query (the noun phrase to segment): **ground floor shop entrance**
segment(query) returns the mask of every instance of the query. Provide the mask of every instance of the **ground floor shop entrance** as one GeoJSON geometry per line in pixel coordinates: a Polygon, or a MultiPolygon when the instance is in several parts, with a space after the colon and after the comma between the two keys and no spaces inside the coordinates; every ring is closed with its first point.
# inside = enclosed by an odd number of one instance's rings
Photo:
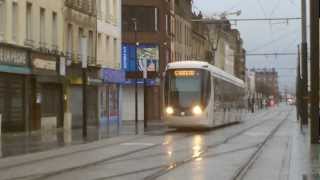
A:
{"type": "Polygon", "coordinates": [[[46,121],[54,121],[56,122],[52,122],[59,128],[63,128],[63,117],[62,119],[63,112],[62,85],[51,83],[41,83],[40,87],[41,89],[41,119],[43,124],[45,120],[46,121]]]}
{"type": "Polygon", "coordinates": [[[24,113],[25,105],[24,94],[25,90],[25,86],[24,84],[25,80],[24,76],[1,73],[0,78],[0,114],[2,114],[2,128],[3,132],[14,132],[23,131],[26,129],[25,112],[24,113]]]}

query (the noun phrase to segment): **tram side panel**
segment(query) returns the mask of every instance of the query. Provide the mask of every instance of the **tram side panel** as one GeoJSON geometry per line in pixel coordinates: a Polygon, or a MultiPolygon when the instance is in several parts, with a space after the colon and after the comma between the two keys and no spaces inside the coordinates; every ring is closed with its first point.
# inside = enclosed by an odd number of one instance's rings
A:
{"type": "Polygon", "coordinates": [[[223,123],[224,119],[223,96],[223,92],[222,81],[217,78],[214,78],[214,101],[213,105],[214,115],[213,120],[214,118],[214,123],[213,123],[215,127],[217,126],[221,126],[223,123]]]}
{"type": "Polygon", "coordinates": [[[242,88],[218,78],[214,78],[214,94],[213,92],[214,98],[213,109],[214,113],[213,118],[213,126],[215,127],[232,123],[239,121],[240,117],[241,110],[240,110],[242,102],[242,88]]]}

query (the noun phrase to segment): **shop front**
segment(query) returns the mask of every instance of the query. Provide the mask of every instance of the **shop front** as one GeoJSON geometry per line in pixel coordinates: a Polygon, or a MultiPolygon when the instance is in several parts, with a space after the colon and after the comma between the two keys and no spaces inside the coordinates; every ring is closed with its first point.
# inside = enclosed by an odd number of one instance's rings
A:
{"type": "Polygon", "coordinates": [[[51,55],[38,52],[31,52],[31,58],[32,72],[33,76],[32,81],[33,81],[32,88],[33,93],[32,94],[33,101],[32,106],[32,129],[35,130],[40,129],[45,130],[50,129],[63,128],[64,110],[64,94],[63,92],[65,80],[65,59],[58,56],[51,55]]]}
{"type": "Polygon", "coordinates": [[[0,113],[2,116],[2,122],[0,127],[2,128],[2,132],[18,132],[27,131],[29,126],[28,121],[29,117],[28,110],[29,108],[28,103],[30,95],[29,86],[29,76],[31,72],[29,65],[29,60],[28,53],[27,49],[22,48],[0,43],[0,113]]]}
{"type": "Polygon", "coordinates": [[[114,125],[119,125],[121,120],[120,115],[120,92],[121,86],[125,81],[125,72],[121,70],[117,70],[108,68],[104,68],[102,71],[102,75],[104,84],[105,85],[100,88],[100,108],[99,108],[100,127],[108,127],[114,125]]]}
{"type": "MultiPolygon", "coordinates": [[[[81,68],[81,64],[71,64],[67,69],[67,78],[69,83],[68,86],[68,111],[70,111],[72,118],[72,128],[77,129],[81,128],[83,123],[83,76],[82,78],[83,69],[81,68]]],[[[98,88],[102,85],[102,81],[99,76],[99,68],[93,67],[88,67],[87,72],[88,78],[87,76],[88,83],[86,87],[87,90],[86,93],[87,102],[86,106],[87,116],[88,116],[87,123],[88,126],[98,126],[98,88]]]]}

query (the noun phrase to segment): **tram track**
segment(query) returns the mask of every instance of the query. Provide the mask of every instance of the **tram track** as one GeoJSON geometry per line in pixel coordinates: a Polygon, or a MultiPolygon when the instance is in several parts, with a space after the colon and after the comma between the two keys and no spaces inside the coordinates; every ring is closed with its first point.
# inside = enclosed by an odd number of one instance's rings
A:
{"type": "MultiPolygon", "coordinates": [[[[0,167],[0,172],[3,171],[14,168],[21,167],[27,165],[29,165],[35,163],[39,163],[39,162],[53,159],[62,157],[66,157],[72,155],[73,155],[76,153],[80,153],[87,152],[100,149],[109,148],[115,145],[117,145],[129,142],[140,139],[140,138],[144,136],[139,136],[125,140],[117,142],[99,146],[95,147],[91,147],[79,150],[73,151],[55,155],[50,156],[33,160],[29,161],[22,162],[18,164],[9,165],[9,166],[0,167]]],[[[166,132],[165,135],[170,135],[172,132],[166,132]]],[[[255,119],[259,114],[255,116],[254,117],[255,119]]],[[[82,144],[78,146],[85,145],[86,144],[82,144]]],[[[221,127],[219,128],[223,128],[225,127],[221,127]]],[[[231,125],[226,126],[227,127],[231,125]]],[[[265,112],[264,113],[265,115],[265,112]]]]}
{"type": "Polygon", "coordinates": [[[254,164],[259,157],[264,148],[267,143],[275,134],[286,121],[287,121],[290,114],[289,112],[286,117],[272,130],[264,140],[257,148],[255,151],[243,165],[238,169],[234,175],[230,180],[242,180],[254,164]]]}
{"type": "MultiPolygon", "coordinates": [[[[137,153],[152,149],[160,146],[164,144],[163,143],[159,143],[143,148],[113,156],[90,163],[69,168],[52,172],[40,174],[32,174],[30,175],[13,178],[11,178],[15,180],[22,179],[32,179],[36,180],[41,179],[45,179],[76,170],[88,168],[94,166],[103,165],[113,160],[127,156],[137,153]]],[[[9,166],[2,168],[0,168],[0,172],[9,169],[21,166],[32,163],[37,163],[43,161],[52,159],[57,158],[66,157],[69,155],[74,155],[74,153],[79,153],[100,149],[107,148],[111,146],[131,141],[135,139],[130,139],[130,140],[122,142],[118,142],[113,144],[109,144],[105,146],[96,147],[94,148],[90,148],[83,150],[68,153],[61,155],[52,156],[47,158],[40,159],[33,161],[26,162],[25,164],[20,164],[16,166],[9,166]]],[[[195,134],[188,134],[186,135],[178,138],[173,142],[175,143],[184,139],[186,139],[193,136],[195,134]]],[[[256,124],[245,129],[245,130],[250,129],[265,123],[265,121],[261,121],[263,122],[256,123],[256,124]]],[[[212,148],[217,145],[211,145],[213,146],[208,146],[208,148],[212,148]]],[[[224,143],[228,142],[230,137],[224,141],[224,143]]],[[[149,168],[148,172],[149,171],[155,169],[154,168],[149,168]]],[[[205,135],[211,132],[210,130],[209,132],[205,132],[204,135],[205,135]]],[[[234,135],[234,136],[238,136],[238,133],[234,135]]],[[[142,137],[138,137],[136,139],[140,138],[142,137]]],[[[145,170],[141,170],[139,171],[143,171],[145,170]]],[[[281,113],[280,111],[279,114],[281,113]]]]}
{"type": "MultiPolygon", "coordinates": [[[[172,140],[172,142],[166,143],[159,143],[135,150],[123,153],[116,155],[103,159],[82,165],[72,167],[52,172],[40,174],[34,174],[23,176],[12,178],[9,179],[12,180],[29,179],[36,180],[41,180],[54,176],[68,172],[93,166],[96,166],[102,163],[106,162],[133,154],[151,149],[162,146],[163,145],[168,145],[172,143],[174,142],[172,140]]],[[[180,141],[187,138],[191,137],[195,134],[187,134],[185,135],[174,140],[174,141],[175,142],[180,141]]],[[[90,150],[85,150],[81,152],[77,152],[80,153],[104,148],[102,147],[98,148],[93,148],[90,150]]],[[[52,157],[44,160],[48,160],[56,158],[61,158],[61,156],[56,156],[58,157],[52,157]]],[[[127,142],[125,142],[121,143],[116,143],[119,145],[125,143],[127,142]]],[[[71,155],[75,155],[73,154],[68,154],[71,155]]],[[[128,142],[132,142],[130,141],[126,141],[128,142]]],[[[37,163],[36,161],[33,163],[37,163]]],[[[42,160],[38,161],[41,162],[41,161],[42,160]]]]}
{"type": "MultiPolygon", "coordinates": [[[[177,161],[168,165],[160,165],[153,167],[127,172],[111,176],[106,177],[102,177],[94,180],[98,180],[109,179],[118,178],[122,177],[139,173],[142,173],[159,169],[161,169],[155,173],[158,175],[156,176],[159,177],[178,167],[190,162],[200,157],[205,157],[212,158],[230,153],[234,153],[235,152],[258,147],[261,143],[257,144],[251,145],[247,147],[243,147],[238,149],[230,150],[232,151],[223,152],[209,156],[204,156],[205,152],[206,152],[211,149],[227,143],[229,141],[248,131],[249,130],[262,125],[268,122],[269,117],[261,121],[238,132],[226,138],[222,141],[219,143],[214,144],[206,146],[206,150],[200,153],[199,156],[193,157],[192,158],[187,160],[177,161]],[[157,173],[161,171],[161,175],[157,173]],[[165,173],[162,171],[166,171],[165,173]]],[[[74,170],[78,170],[83,168],[87,168],[91,166],[98,166],[103,165],[110,164],[111,158],[110,161],[106,161],[99,163],[89,165],[85,167],[81,167],[74,169],[70,169],[63,172],[51,174],[52,175],[42,176],[33,179],[45,179],[51,177],[57,176],[57,175],[69,172],[74,170]]],[[[157,179],[153,176],[149,176],[145,178],[146,180],[151,179],[157,179]]],[[[279,113],[274,116],[280,115],[283,112],[277,112],[279,113]]],[[[131,161],[132,160],[137,159],[132,157],[131,161]]],[[[159,153],[159,156],[164,155],[159,153]]],[[[146,158],[145,156],[143,157],[139,157],[142,158],[146,158]]],[[[148,157],[152,157],[150,154],[148,157]]],[[[126,160],[130,160],[131,159],[126,159],[126,160]]],[[[112,159],[116,159],[118,158],[114,158],[112,159]]],[[[207,134],[209,133],[204,133],[207,134]]],[[[175,152],[177,151],[172,151],[175,152]]]]}
{"type": "MultiPolygon", "coordinates": [[[[227,143],[231,140],[237,137],[242,134],[246,133],[249,130],[259,126],[265,123],[265,121],[264,121],[244,129],[243,130],[232,135],[228,137],[223,141],[222,142],[209,145],[203,151],[199,152],[198,156],[194,156],[188,159],[177,161],[158,171],[145,177],[144,180],[154,180],[174,170],[175,169],[180,167],[188,163],[192,162],[201,157],[204,157],[204,154],[208,152],[210,150],[217,147],[227,143]]],[[[257,149],[254,153],[253,155],[257,154],[258,152],[256,151],[260,151],[266,143],[281,126],[288,118],[290,112],[288,112],[284,119],[273,129],[272,130],[261,144],[257,145],[257,149]]],[[[232,180],[240,180],[236,178],[238,173],[238,171],[232,180]]],[[[239,170],[239,173],[244,171],[244,168],[243,170],[239,170]]],[[[254,157],[250,158],[251,159],[254,157]]]]}
{"type": "MultiPolygon", "coordinates": [[[[169,165],[165,164],[162,164],[164,165],[160,165],[148,168],[138,170],[134,171],[127,172],[120,174],[115,175],[106,177],[102,177],[94,179],[92,180],[105,180],[117,178],[123,177],[140,173],[148,172],[149,171],[156,170],[161,168],[165,168],[169,165]]],[[[235,149],[228,151],[226,151],[218,153],[212,155],[204,156],[202,157],[207,159],[210,158],[214,158],[218,157],[232,153],[234,153],[247,150],[250,149],[255,148],[261,143],[257,144],[256,144],[245,147],[235,149]]]]}
{"type": "MultiPolygon", "coordinates": [[[[117,163],[126,161],[135,160],[142,160],[146,158],[149,158],[159,156],[167,155],[167,153],[156,153],[154,154],[146,155],[144,156],[131,158],[123,159],[115,161],[109,162],[112,163],[117,163]]],[[[172,151],[172,153],[176,153],[183,152],[189,149],[187,148],[182,148],[184,149],[180,149],[172,151]]],[[[216,129],[221,129],[232,126],[234,124],[229,124],[231,125],[222,126],[216,129]]],[[[262,112],[261,116],[263,116],[267,113],[263,112],[262,112]]],[[[282,112],[278,112],[279,115],[282,112]]],[[[203,134],[206,135],[208,134],[203,134]]],[[[267,117],[266,119],[268,119],[267,117]]],[[[211,133],[210,131],[209,133],[211,133]]]]}

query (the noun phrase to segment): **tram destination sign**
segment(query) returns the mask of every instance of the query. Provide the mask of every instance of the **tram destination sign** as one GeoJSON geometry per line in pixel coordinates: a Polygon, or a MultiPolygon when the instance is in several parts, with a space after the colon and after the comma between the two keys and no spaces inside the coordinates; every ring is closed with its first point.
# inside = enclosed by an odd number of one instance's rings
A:
{"type": "Polygon", "coordinates": [[[175,76],[178,77],[191,77],[196,76],[198,75],[195,70],[175,70],[174,73],[175,76]]]}
{"type": "Polygon", "coordinates": [[[27,66],[27,60],[28,56],[27,55],[27,51],[17,48],[12,47],[0,46],[0,64],[7,65],[25,66],[27,66]]]}

